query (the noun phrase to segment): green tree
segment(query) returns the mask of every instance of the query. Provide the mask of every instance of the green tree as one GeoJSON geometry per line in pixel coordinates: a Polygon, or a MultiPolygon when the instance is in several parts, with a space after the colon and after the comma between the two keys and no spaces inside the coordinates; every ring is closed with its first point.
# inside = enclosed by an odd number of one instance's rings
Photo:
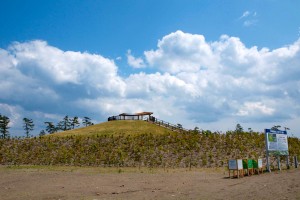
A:
{"type": "Polygon", "coordinates": [[[67,114],[63,119],[63,120],[58,123],[57,127],[58,129],[63,131],[70,130],[71,128],[71,122],[67,114]]]}
{"type": "Polygon", "coordinates": [[[202,133],[203,134],[207,136],[212,135],[212,131],[208,130],[203,130],[202,133]]]}
{"type": "Polygon", "coordinates": [[[91,121],[92,120],[88,117],[84,117],[82,123],[85,127],[89,126],[94,125],[91,121]]]}
{"type": "Polygon", "coordinates": [[[279,125],[274,125],[271,129],[271,130],[278,131],[281,126],[279,125]]]}
{"type": "Polygon", "coordinates": [[[52,123],[54,122],[44,122],[46,125],[46,131],[50,134],[52,134],[56,132],[57,131],[57,127],[54,127],[56,126],[52,123]]]}
{"type": "Polygon", "coordinates": [[[242,133],[243,131],[243,127],[238,123],[236,126],[235,132],[238,133],[242,133]]]}
{"type": "Polygon", "coordinates": [[[33,130],[34,128],[34,124],[32,119],[24,118],[23,119],[23,127],[25,131],[26,137],[28,138],[30,137],[29,132],[33,130]]]}
{"type": "Polygon", "coordinates": [[[9,132],[8,128],[9,129],[8,123],[9,125],[10,119],[8,117],[0,114],[0,131],[1,135],[0,137],[4,139],[6,139],[10,137],[9,132]]]}
{"type": "Polygon", "coordinates": [[[178,129],[183,129],[183,126],[182,125],[178,123],[177,126],[178,129]]]}
{"type": "Polygon", "coordinates": [[[200,133],[200,131],[199,127],[196,126],[193,131],[193,133],[198,134],[196,133],[200,133]]]}
{"type": "Polygon", "coordinates": [[[74,118],[70,120],[71,129],[75,129],[74,128],[79,126],[80,124],[77,116],[74,117],[74,118]]]}

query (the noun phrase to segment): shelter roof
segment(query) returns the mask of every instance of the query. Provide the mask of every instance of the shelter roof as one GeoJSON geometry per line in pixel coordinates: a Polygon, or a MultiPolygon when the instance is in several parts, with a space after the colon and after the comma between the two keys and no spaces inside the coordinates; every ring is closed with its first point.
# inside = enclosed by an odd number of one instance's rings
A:
{"type": "Polygon", "coordinates": [[[154,113],[152,112],[141,112],[139,113],[133,113],[135,114],[125,113],[119,114],[119,116],[140,116],[147,115],[151,115],[154,113]]]}

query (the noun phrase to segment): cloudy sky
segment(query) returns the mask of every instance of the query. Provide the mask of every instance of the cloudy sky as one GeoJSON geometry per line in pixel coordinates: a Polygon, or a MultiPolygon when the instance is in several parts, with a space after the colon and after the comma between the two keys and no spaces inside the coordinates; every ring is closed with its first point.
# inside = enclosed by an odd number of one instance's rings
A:
{"type": "Polygon", "coordinates": [[[36,126],[33,134],[37,134],[46,127],[43,122],[48,121],[59,122],[65,115],[82,117],[88,116],[96,123],[106,121],[108,116],[126,112],[152,111],[156,117],[176,124],[180,123],[188,129],[197,126],[201,129],[217,131],[233,130],[238,122],[246,129],[251,128],[257,132],[276,125],[290,128],[289,135],[300,136],[300,1],[296,0],[281,1],[277,0],[214,1],[208,0],[125,0],[46,1],[0,0],[0,113],[11,118],[10,131],[12,136],[23,135],[22,122],[23,117],[32,118],[36,126]]]}

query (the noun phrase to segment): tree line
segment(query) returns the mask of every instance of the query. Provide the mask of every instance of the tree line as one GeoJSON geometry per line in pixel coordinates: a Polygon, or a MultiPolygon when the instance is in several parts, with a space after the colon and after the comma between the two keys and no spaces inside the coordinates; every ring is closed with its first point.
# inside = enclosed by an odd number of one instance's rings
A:
{"type": "MultiPolygon", "coordinates": [[[[53,122],[49,122],[51,121],[44,122],[45,126],[45,130],[41,130],[38,136],[42,136],[48,133],[48,134],[52,134],[61,131],[65,131],[74,129],[80,126],[81,124],[86,127],[88,126],[95,125],[91,122],[91,118],[87,117],[83,117],[80,124],[80,120],[77,116],[70,118],[67,114],[63,119],[56,124],[53,122]]],[[[7,116],[0,114],[0,139],[6,139],[10,138],[9,127],[10,120],[7,116]]],[[[35,125],[32,119],[27,118],[23,118],[23,128],[25,132],[25,137],[28,138],[32,136],[30,133],[34,130],[35,125]]]]}
{"type": "MultiPolygon", "coordinates": [[[[44,122],[46,126],[45,130],[50,134],[61,131],[65,131],[74,129],[80,126],[79,118],[76,116],[72,118],[68,118],[70,117],[67,115],[63,118],[64,119],[56,124],[58,125],[56,125],[52,122],[44,122]]],[[[82,125],[86,127],[89,126],[94,125],[89,117],[84,117],[82,120],[82,125]]],[[[43,130],[39,133],[40,136],[45,135],[45,131],[43,130]]]]}
{"type": "MultiPolygon", "coordinates": [[[[78,116],[71,117],[71,119],[67,114],[63,119],[56,124],[53,122],[48,121],[43,123],[46,125],[45,130],[44,129],[40,131],[39,136],[42,136],[47,134],[52,134],[57,132],[71,130],[76,128],[80,126],[80,122],[78,116]]],[[[9,124],[10,120],[9,117],[0,114],[0,139],[2,138],[3,139],[10,138],[9,127],[10,129],[9,124]]],[[[27,118],[23,118],[23,128],[25,132],[25,137],[27,138],[31,137],[30,132],[34,130],[35,125],[32,119],[27,118]]],[[[81,121],[81,124],[85,127],[92,125],[94,125],[89,117],[83,117],[81,121]]],[[[201,133],[206,135],[212,133],[210,130],[202,131],[197,127],[195,127],[193,131],[193,132],[197,133],[201,133]]],[[[238,123],[235,128],[235,132],[238,133],[244,133],[244,128],[238,123]]],[[[273,130],[280,130],[278,129],[282,127],[279,125],[275,125],[270,129],[273,130]]],[[[248,128],[248,132],[251,133],[254,131],[250,128],[248,128]]],[[[181,124],[177,124],[178,129],[179,128],[183,128],[181,124]]],[[[288,127],[283,127],[285,131],[290,130],[288,127]]]]}

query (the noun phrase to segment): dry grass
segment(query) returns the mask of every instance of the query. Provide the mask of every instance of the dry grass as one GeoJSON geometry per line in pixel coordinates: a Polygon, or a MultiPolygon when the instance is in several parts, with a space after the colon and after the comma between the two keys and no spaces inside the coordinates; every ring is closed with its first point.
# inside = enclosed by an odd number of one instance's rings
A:
{"type": "MultiPolygon", "coordinates": [[[[54,134],[44,137],[36,137],[28,139],[14,139],[0,140],[0,164],[11,165],[50,165],[86,166],[117,167],[128,168],[126,167],[173,168],[226,167],[228,159],[239,158],[265,158],[265,145],[264,134],[260,133],[237,133],[229,131],[225,134],[213,133],[209,133],[197,134],[193,132],[185,132],[181,133],[173,132],[165,128],[143,121],[111,121],[83,128],[54,134]]],[[[299,155],[300,149],[300,140],[297,138],[289,138],[289,152],[291,156],[299,155]]]]}

